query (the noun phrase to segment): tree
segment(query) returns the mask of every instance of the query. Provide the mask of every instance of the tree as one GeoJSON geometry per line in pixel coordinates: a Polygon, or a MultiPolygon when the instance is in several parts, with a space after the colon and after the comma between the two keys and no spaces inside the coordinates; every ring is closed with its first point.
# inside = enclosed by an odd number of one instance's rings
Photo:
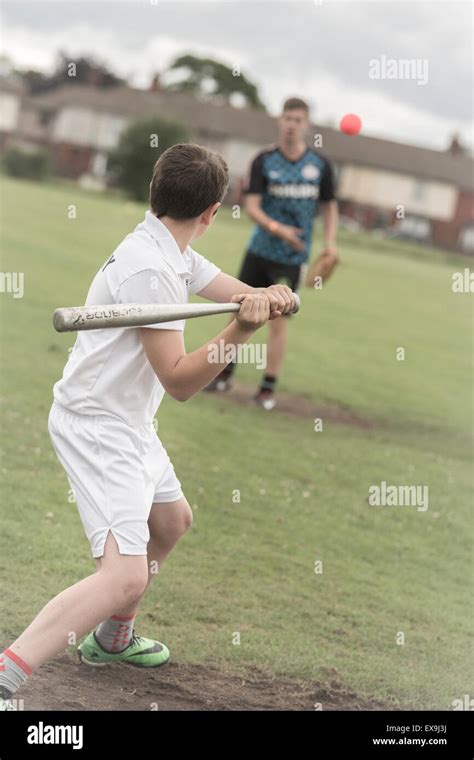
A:
{"type": "Polygon", "coordinates": [[[110,153],[108,167],[116,184],[125,190],[128,195],[138,201],[145,201],[148,197],[150,180],[154,164],[161,154],[168,148],[177,143],[189,142],[192,136],[186,127],[180,123],[154,118],[131,123],[122,134],[117,148],[110,153]]]}
{"type": "Polygon", "coordinates": [[[233,69],[218,61],[207,58],[201,58],[191,55],[185,55],[177,58],[169,67],[168,72],[176,71],[183,69],[183,77],[177,81],[169,83],[167,89],[179,92],[191,93],[198,97],[228,103],[237,96],[243,99],[245,104],[260,109],[266,108],[258,96],[257,87],[248,80],[240,71],[233,69]]]}
{"type": "Polygon", "coordinates": [[[81,56],[77,58],[64,52],[60,52],[54,71],[51,75],[47,75],[42,72],[31,69],[27,70],[20,70],[16,72],[27,84],[32,94],[49,91],[64,84],[88,84],[102,88],[125,84],[125,80],[118,77],[104,64],[91,57],[81,56]]]}

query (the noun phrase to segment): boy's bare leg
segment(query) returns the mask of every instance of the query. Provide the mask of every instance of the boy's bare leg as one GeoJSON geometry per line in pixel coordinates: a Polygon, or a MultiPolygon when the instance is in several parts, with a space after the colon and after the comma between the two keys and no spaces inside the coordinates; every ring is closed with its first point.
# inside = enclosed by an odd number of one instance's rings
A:
{"type": "MultiPolygon", "coordinates": [[[[177,501],[164,503],[156,503],[152,505],[148,522],[150,537],[147,549],[148,575],[148,583],[140,597],[127,606],[112,612],[117,616],[127,618],[135,614],[141,598],[161,567],[165,559],[179,540],[187,531],[191,527],[193,518],[192,511],[185,497],[177,501]]],[[[100,568],[103,557],[96,561],[100,568]]]]}
{"type": "Polygon", "coordinates": [[[146,587],[148,575],[146,556],[121,555],[112,533],[110,531],[106,541],[100,569],[96,572],[63,591],[47,603],[28,627],[8,649],[23,659],[33,670],[71,644],[71,633],[78,640],[103,620],[114,614],[115,610],[123,608],[133,600],[140,597],[146,587]]]}

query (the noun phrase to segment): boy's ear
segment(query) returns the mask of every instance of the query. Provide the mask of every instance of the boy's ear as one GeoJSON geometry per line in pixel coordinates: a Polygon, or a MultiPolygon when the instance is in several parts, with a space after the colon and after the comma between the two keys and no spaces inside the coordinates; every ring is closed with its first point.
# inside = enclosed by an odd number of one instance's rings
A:
{"type": "Polygon", "coordinates": [[[216,202],[207,208],[203,213],[201,217],[201,222],[207,225],[211,224],[221,204],[220,202],[216,202]]]}

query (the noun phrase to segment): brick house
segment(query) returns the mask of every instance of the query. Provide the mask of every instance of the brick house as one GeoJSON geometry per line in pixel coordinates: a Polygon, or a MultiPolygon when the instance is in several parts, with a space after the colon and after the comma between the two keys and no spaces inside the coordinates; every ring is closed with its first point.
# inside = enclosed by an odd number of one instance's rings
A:
{"type": "MultiPolygon", "coordinates": [[[[190,95],[155,89],[148,91],[121,86],[102,89],[89,85],[65,85],[44,94],[30,96],[2,79],[0,83],[0,112],[7,114],[0,118],[0,148],[12,142],[31,148],[36,145],[49,146],[57,173],[72,178],[88,177],[100,185],[106,176],[108,151],[116,146],[123,128],[132,121],[154,115],[184,122],[193,132],[196,140],[223,153],[231,170],[230,202],[238,201],[243,181],[252,157],[275,139],[276,129],[275,119],[262,111],[200,101],[190,95]]],[[[336,168],[341,213],[364,228],[397,228],[411,236],[447,248],[474,253],[474,217],[473,158],[455,142],[446,152],[360,135],[349,137],[332,128],[313,125],[313,131],[323,152],[331,158],[336,168]]]]}

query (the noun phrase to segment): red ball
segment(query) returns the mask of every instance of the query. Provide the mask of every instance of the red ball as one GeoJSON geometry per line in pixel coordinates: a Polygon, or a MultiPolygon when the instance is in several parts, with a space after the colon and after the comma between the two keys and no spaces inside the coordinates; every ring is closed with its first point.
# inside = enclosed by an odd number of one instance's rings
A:
{"type": "Polygon", "coordinates": [[[361,128],[362,124],[360,117],[355,114],[347,114],[341,119],[339,127],[342,132],[348,135],[355,135],[359,133],[361,128]]]}

